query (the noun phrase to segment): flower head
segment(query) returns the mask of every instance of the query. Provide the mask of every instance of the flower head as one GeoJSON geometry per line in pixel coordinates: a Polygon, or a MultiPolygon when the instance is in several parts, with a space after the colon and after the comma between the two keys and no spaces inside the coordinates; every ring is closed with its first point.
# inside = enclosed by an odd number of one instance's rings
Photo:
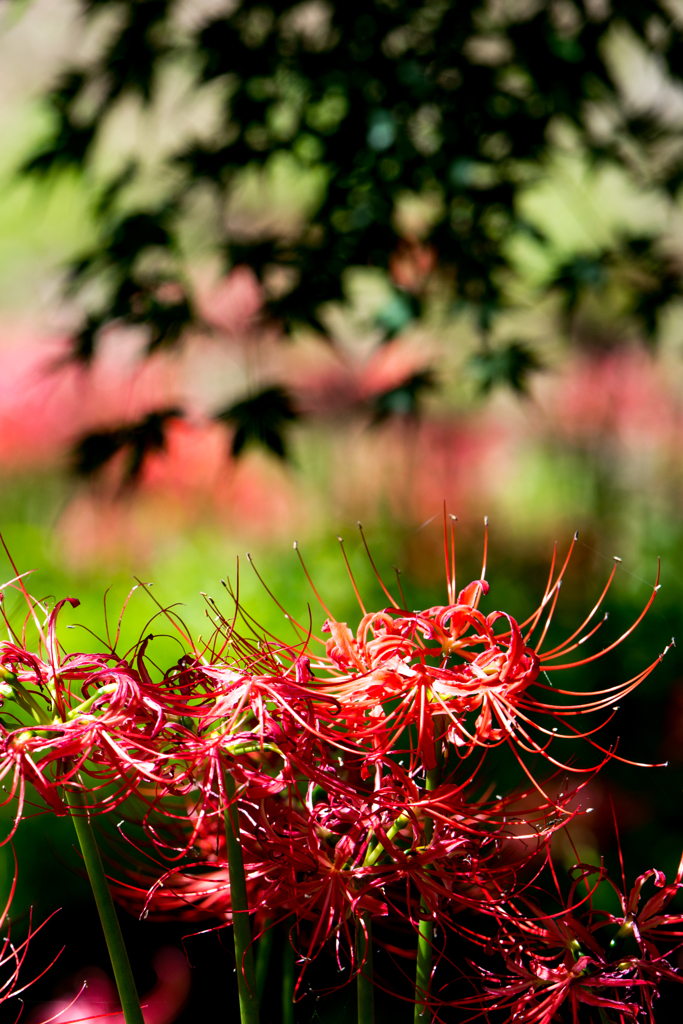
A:
{"type": "Polygon", "coordinates": [[[683,977],[668,959],[680,945],[682,915],[669,913],[665,908],[682,885],[680,868],[676,881],[668,886],[661,872],[652,870],[639,877],[629,895],[617,887],[603,868],[580,864],[570,871],[570,890],[564,898],[555,878],[558,909],[544,911],[541,906],[548,898],[533,899],[527,894],[509,903],[504,914],[498,916],[499,930],[493,945],[504,958],[505,974],[478,969],[484,988],[484,994],[462,1000],[459,1005],[509,1011],[506,1020],[530,1024],[545,1024],[558,1019],[561,1007],[567,1004],[575,1021],[583,1004],[618,1013],[622,1019],[638,1020],[643,1012],[654,1023],[653,1006],[661,981],[683,982],[683,977]],[[609,883],[621,902],[621,915],[594,908],[593,897],[600,882],[609,883]],[[641,887],[649,877],[660,890],[638,911],[641,887]]]}

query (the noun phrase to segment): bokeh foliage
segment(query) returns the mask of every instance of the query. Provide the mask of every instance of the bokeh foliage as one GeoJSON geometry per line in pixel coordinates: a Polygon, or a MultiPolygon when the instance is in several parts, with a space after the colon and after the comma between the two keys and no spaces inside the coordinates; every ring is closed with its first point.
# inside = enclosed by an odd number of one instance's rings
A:
{"type": "MultiPolygon", "coordinates": [[[[32,174],[71,164],[90,174],[99,229],[96,244],[71,266],[70,287],[83,297],[83,323],[72,347],[76,358],[90,360],[100,331],[112,322],[145,327],[148,350],[175,345],[199,320],[184,230],[199,196],[211,203],[214,246],[226,268],[246,263],[265,285],[265,315],[289,333],[303,323],[326,336],[322,308],[343,295],[342,274],[352,266],[376,267],[391,279],[394,297],[376,319],[388,342],[421,315],[429,296],[418,260],[433,260],[448,290],[451,315],[467,310],[479,326],[482,347],[470,370],[484,392],[503,382],[524,391],[529,374],[543,364],[543,353],[522,336],[491,350],[489,336],[496,317],[516,302],[510,241],[524,235],[549,248],[549,240],[520,212],[520,192],[547,172],[548,155],[557,131],[568,133],[592,162],[613,163],[638,182],[675,198],[683,171],[676,103],[660,100],[680,87],[683,43],[675,10],[651,0],[623,0],[613,12],[605,0],[491,0],[480,2],[373,0],[362,9],[320,0],[268,4],[255,0],[205,7],[160,0],[89,1],[84,16],[106,41],[67,75],[48,97],[54,115],[51,138],[26,166],[32,174]],[[98,148],[117,110],[132,100],[148,111],[156,105],[168,67],[184,67],[193,90],[213,89],[217,105],[212,129],[179,139],[152,168],[144,143],[108,174],[94,173],[98,148]],[[243,169],[270,167],[285,152],[302,175],[321,170],[306,212],[286,225],[266,218],[248,225],[225,214],[243,169]],[[611,54],[616,36],[634,41],[663,87],[639,106],[616,85],[611,54]],[[428,198],[433,212],[421,226],[407,226],[400,207],[406,193],[428,198]]],[[[654,226],[651,234],[619,238],[600,251],[580,253],[548,276],[543,287],[557,294],[569,329],[583,298],[615,280],[625,296],[621,307],[631,331],[655,340],[662,309],[682,293],[679,270],[654,226]]],[[[282,390],[270,385],[248,393],[216,416],[236,425],[235,455],[250,438],[283,456],[287,425],[301,413],[282,390]]],[[[78,450],[78,469],[92,473],[122,447],[131,449],[131,476],[148,450],[158,449],[168,411],[159,409],[157,420],[90,437],[78,450]]],[[[376,418],[416,412],[433,379],[426,373],[376,399],[376,418]]]]}

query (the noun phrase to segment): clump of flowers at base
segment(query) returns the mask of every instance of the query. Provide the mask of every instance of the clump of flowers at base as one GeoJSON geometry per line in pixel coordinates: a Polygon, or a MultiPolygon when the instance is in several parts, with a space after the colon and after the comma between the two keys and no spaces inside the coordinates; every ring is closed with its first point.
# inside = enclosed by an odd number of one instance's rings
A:
{"type": "Polygon", "coordinates": [[[661,892],[638,911],[638,895],[622,896],[622,917],[593,910],[591,878],[607,879],[603,868],[577,867],[567,893],[558,882],[550,853],[551,837],[584,813],[583,787],[615,752],[599,742],[599,730],[612,719],[614,705],[644,680],[662,657],[627,681],[589,693],[550,686],[548,673],[584,665],[610,651],[636,628],[657,594],[658,581],[641,615],[624,635],[581,657],[605,619],[598,616],[615,571],[594,608],[564,642],[543,649],[574,544],[558,570],[555,555],[538,609],[521,624],[506,611],[481,611],[488,590],[485,550],[481,575],[462,590],[456,589],[452,527],[445,518],[446,603],[414,612],[382,583],[386,606],[368,611],[351,577],[361,610],[357,628],[337,620],[319,597],[326,616],[320,637],[290,617],[295,639],[288,643],[260,629],[237,602],[228,617],[209,599],[214,635],[195,642],[174,612],[160,609],[183,642],[185,654],[162,675],[150,662],[148,637],[124,658],[113,645],[99,655],[65,654],[56,636],[59,605],[42,620],[33,601],[29,611],[40,630],[40,650],[31,654],[16,636],[0,645],[7,700],[19,707],[16,729],[3,726],[2,773],[13,775],[9,799],[21,801],[27,780],[55,813],[64,813],[74,787],[91,813],[120,809],[142,832],[121,829],[139,866],[114,887],[118,900],[146,915],[233,923],[244,1024],[253,1024],[255,1007],[252,946],[243,924],[250,913],[256,938],[283,922],[299,963],[294,991],[298,999],[308,967],[326,945],[334,948],[341,983],[358,980],[360,1024],[370,1024],[373,941],[394,957],[417,958],[411,999],[423,1021],[456,1004],[484,1017],[495,1008],[526,1024],[546,1024],[567,1004],[577,1022],[583,1006],[635,1020],[641,1007],[650,1013],[659,982],[681,980],[668,960],[680,918],[666,910],[682,879],[668,886],[655,874],[661,892]],[[491,769],[492,751],[504,752],[519,778],[499,793],[491,769]],[[583,739],[597,755],[589,766],[558,755],[558,744],[583,739]],[[480,988],[477,995],[454,994],[450,971],[480,988]],[[553,878],[560,909],[550,910],[542,891],[544,878],[553,878]],[[637,950],[614,952],[616,939],[635,936],[637,950]],[[503,956],[503,971],[481,964],[479,954],[503,956]],[[572,788],[557,782],[568,771],[577,779],[572,788]]]}

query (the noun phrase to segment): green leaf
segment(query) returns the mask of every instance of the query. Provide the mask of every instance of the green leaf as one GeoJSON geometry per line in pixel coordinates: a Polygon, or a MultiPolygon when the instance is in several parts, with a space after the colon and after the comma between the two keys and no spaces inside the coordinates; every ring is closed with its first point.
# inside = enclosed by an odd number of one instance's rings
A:
{"type": "Polygon", "coordinates": [[[412,375],[399,385],[373,397],[369,404],[372,415],[372,424],[377,425],[391,418],[398,417],[416,417],[420,410],[420,403],[426,392],[432,390],[435,386],[435,376],[432,370],[426,369],[412,375]]]}
{"type": "Polygon", "coordinates": [[[165,438],[164,429],[168,420],[182,416],[182,412],[175,407],[151,413],[139,422],[105,431],[91,433],[83,437],[73,448],[73,469],[80,476],[93,476],[99,471],[119,452],[125,451],[127,456],[123,477],[125,483],[133,483],[139,478],[147,455],[165,449],[165,438]]]}
{"type": "Polygon", "coordinates": [[[254,443],[261,445],[283,460],[287,457],[284,435],[286,424],[299,418],[291,398],[283,388],[271,387],[250,398],[238,402],[218,414],[216,418],[235,427],[231,450],[234,457],[239,456],[249,443],[254,443]]]}
{"type": "Polygon", "coordinates": [[[474,355],[470,361],[470,368],[481,389],[482,393],[487,394],[497,385],[508,385],[519,394],[527,391],[529,374],[541,368],[541,364],[535,354],[521,341],[512,341],[508,345],[494,349],[485,349],[474,355]]]}

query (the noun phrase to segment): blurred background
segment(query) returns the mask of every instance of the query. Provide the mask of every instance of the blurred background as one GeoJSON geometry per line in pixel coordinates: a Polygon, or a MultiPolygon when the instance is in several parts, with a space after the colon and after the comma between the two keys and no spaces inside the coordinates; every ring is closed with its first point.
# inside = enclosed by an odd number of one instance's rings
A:
{"type": "MultiPolygon", "coordinates": [[[[240,576],[241,596],[255,616],[280,633],[283,619],[245,562],[246,550],[285,606],[303,610],[311,596],[291,547],[297,539],[325,602],[350,625],[359,618],[335,536],[342,534],[361,589],[380,600],[355,524],[362,521],[373,555],[388,584],[397,564],[411,608],[445,602],[441,525],[443,500],[457,517],[458,577],[465,583],[480,571],[484,515],[490,517],[489,609],[502,608],[521,620],[542,596],[554,542],[563,556],[577,528],[580,537],[557,612],[557,636],[571,632],[599,595],[616,556],[622,559],[607,601],[609,640],[628,627],[647,601],[662,557],[662,589],[644,624],[612,657],[585,672],[585,685],[614,685],[656,659],[677,632],[683,591],[683,8],[677,0],[609,4],[609,0],[491,0],[483,2],[372,0],[361,13],[325,0],[288,4],[208,0],[7,0],[0,5],[0,528],[13,557],[38,598],[79,597],[66,647],[91,646],[104,631],[103,597],[114,616],[139,577],[163,604],[178,603],[195,634],[206,627],[201,591],[218,595],[221,578],[240,576]]],[[[581,851],[616,862],[608,793],[616,805],[629,879],[652,866],[674,875],[683,847],[683,695],[678,652],[673,648],[611,726],[623,757],[669,767],[640,769],[612,762],[593,786],[594,826],[575,836],[581,851]]],[[[56,967],[26,994],[28,1020],[45,1019],[35,1007],[70,987],[73,972],[106,962],[68,823],[37,815],[21,823],[16,842],[20,871],[13,913],[17,932],[63,908],[41,934],[40,955],[67,944],[56,967]]],[[[226,955],[214,933],[189,941],[194,993],[181,1021],[213,1011],[208,979],[224,969],[226,955]]],[[[145,991],[155,982],[151,954],[189,929],[126,920],[145,991]]],[[[156,611],[144,591],[134,594],[125,619],[132,643],[156,611]]],[[[0,884],[8,893],[14,864],[8,846],[0,852],[0,884]]],[[[159,1024],[176,1016],[184,998],[179,987],[159,1012],[159,1024]]],[[[298,1010],[301,1022],[331,1016],[309,997],[298,1010]]]]}

